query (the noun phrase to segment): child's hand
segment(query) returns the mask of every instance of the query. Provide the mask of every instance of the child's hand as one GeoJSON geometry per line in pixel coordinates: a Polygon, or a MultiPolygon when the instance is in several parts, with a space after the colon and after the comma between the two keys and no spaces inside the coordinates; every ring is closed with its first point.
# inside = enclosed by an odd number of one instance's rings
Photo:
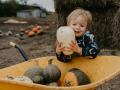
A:
{"type": "Polygon", "coordinates": [[[79,47],[77,43],[78,42],[74,42],[72,41],[70,45],[69,43],[70,47],[68,47],[69,50],[77,53],[82,54],[82,48],[79,47]]]}
{"type": "Polygon", "coordinates": [[[60,41],[59,43],[57,39],[56,42],[56,51],[61,52],[62,52],[66,49],[63,47],[62,48],[62,43],[60,41]]]}

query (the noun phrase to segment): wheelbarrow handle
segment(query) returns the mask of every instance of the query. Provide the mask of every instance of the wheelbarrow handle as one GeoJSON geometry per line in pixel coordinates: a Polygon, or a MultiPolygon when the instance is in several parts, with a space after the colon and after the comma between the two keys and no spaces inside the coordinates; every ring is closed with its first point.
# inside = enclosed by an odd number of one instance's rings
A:
{"type": "Polygon", "coordinates": [[[28,57],[22,48],[18,45],[12,42],[10,42],[10,45],[18,49],[19,53],[20,52],[26,62],[29,58],[28,57]]]}

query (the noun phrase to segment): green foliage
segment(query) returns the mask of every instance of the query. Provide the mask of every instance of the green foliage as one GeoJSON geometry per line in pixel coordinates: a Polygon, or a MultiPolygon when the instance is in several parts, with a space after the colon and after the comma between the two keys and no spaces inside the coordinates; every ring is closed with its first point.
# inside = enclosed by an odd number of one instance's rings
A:
{"type": "Polygon", "coordinates": [[[12,16],[16,16],[17,11],[28,9],[28,10],[31,9],[38,8],[42,10],[42,11],[47,13],[47,10],[44,8],[36,6],[30,6],[25,4],[27,4],[27,0],[21,0],[21,4],[16,1],[18,0],[7,0],[4,2],[3,2],[0,0],[0,17],[4,17],[9,16],[7,17],[12,16]]]}
{"type": "Polygon", "coordinates": [[[4,2],[0,2],[0,14],[1,12],[0,16],[16,16],[16,14],[19,4],[16,0],[11,0],[4,2]]]}

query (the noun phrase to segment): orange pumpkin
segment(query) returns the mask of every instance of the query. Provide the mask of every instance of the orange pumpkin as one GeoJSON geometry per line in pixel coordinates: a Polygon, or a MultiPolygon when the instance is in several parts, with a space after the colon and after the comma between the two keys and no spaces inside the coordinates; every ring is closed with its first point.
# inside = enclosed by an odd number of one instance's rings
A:
{"type": "Polygon", "coordinates": [[[40,35],[43,31],[42,30],[38,30],[37,33],[37,35],[40,35]]]}
{"type": "Polygon", "coordinates": [[[90,79],[89,78],[84,72],[79,69],[75,68],[73,68],[69,70],[65,75],[63,80],[61,84],[63,85],[61,86],[73,86],[84,85],[90,83],[90,79]]]}
{"type": "Polygon", "coordinates": [[[38,29],[35,27],[33,27],[32,30],[33,32],[37,33],[38,29]]]}
{"type": "Polygon", "coordinates": [[[27,34],[29,37],[35,36],[35,32],[31,31],[27,34]]]}

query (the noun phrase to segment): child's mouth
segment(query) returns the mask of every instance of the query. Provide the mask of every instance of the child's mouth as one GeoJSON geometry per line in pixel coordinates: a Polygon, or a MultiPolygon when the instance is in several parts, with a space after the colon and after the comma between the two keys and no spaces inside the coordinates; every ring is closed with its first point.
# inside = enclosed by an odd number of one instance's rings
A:
{"type": "Polygon", "coordinates": [[[75,33],[80,33],[82,31],[75,31],[75,33]]]}

